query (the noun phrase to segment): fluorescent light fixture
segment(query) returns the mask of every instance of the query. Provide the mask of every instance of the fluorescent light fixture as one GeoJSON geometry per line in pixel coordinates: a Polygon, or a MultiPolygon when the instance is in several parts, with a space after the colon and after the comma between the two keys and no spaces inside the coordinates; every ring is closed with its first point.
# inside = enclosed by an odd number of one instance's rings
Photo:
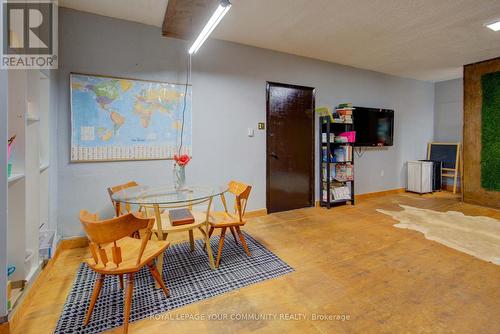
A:
{"type": "Polygon", "coordinates": [[[204,43],[209,36],[219,23],[231,7],[231,3],[227,0],[223,0],[211,17],[195,41],[189,50],[189,54],[195,54],[204,43]]]}
{"type": "Polygon", "coordinates": [[[494,31],[500,31],[500,19],[495,22],[489,23],[484,25],[488,28],[494,31]]]}

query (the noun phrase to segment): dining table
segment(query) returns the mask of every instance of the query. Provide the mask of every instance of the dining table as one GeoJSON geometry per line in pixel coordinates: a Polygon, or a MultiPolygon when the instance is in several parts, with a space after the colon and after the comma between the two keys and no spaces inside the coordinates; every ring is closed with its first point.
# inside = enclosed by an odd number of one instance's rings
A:
{"type": "MultiPolygon", "coordinates": [[[[215,270],[214,260],[211,246],[210,248],[209,223],[210,212],[214,198],[220,196],[223,203],[225,204],[224,193],[228,191],[227,186],[193,185],[187,185],[177,189],[172,186],[164,185],[154,186],[140,185],[120,190],[112,195],[113,200],[120,203],[137,206],[139,211],[145,212],[148,217],[155,218],[156,229],[152,231],[157,234],[159,240],[166,240],[169,233],[189,232],[190,246],[193,252],[195,247],[193,230],[199,230],[203,235],[210,267],[215,270]],[[195,219],[194,223],[183,225],[173,226],[170,221],[168,214],[168,210],[174,209],[187,208],[191,210],[195,219]],[[206,211],[193,211],[194,206],[201,206],[205,207],[206,204],[206,211]]],[[[158,271],[163,275],[163,257],[159,257],[157,264],[158,271]]]]}

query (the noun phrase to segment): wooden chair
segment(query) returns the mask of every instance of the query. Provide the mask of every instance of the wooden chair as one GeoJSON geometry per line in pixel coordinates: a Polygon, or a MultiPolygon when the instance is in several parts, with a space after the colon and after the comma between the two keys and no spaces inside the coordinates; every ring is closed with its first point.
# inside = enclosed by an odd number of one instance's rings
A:
{"type": "Polygon", "coordinates": [[[216,267],[219,267],[220,262],[227,228],[230,230],[236,243],[238,243],[237,234],[245,251],[248,256],[252,256],[246,243],[243,233],[241,231],[241,226],[244,226],[246,222],[244,218],[247,203],[251,190],[252,186],[236,181],[231,181],[228,187],[228,191],[235,196],[234,214],[229,213],[224,195],[221,195],[221,199],[224,207],[224,212],[211,212],[209,222],[210,224],[209,237],[211,236],[216,228],[220,228],[221,231],[216,262],[216,267]]]}
{"type": "Polygon", "coordinates": [[[129,188],[139,186],[139,184],[134,181],[132,181],[127,183],[111,187],[110,186],[107,190],[114,208],[115,208],[115,213],[116,217],[118,217],[129,212],[131,212],[131,207],[129,203],[125,204],[125,210],[123,210],[123,206],[122,203],[114,201],[112,197],[116,192],[129,188]]]}
{"type": "Polygon", "coordinates": [[[80,220],[90,241],[89,247],[92,257],[86,261],[90,268],[100,275],[95,283],[89,307],[83,325],[89,324],[93,310],[106,276],[111,275],[120,277],[121,287],[123,283],[123,274],[128,276],[125,294],[124,311],[124,333],[127,333],[131,307],[134,282],[134,276],[142,267],[147,266],[155,280],[163,290],[166,296],[169,297],[169,291],[165,285],[154,263],[155,259],[162,255],[169,245],[167,241],[150,241],[152,227],[155,219],[142,218],[142,213],[129,213],[109,220],[99,221],[97,214],[92,214],[86,211],[80,211],[80,220]],[[142,229],[144,234],[142,239],[135,239],[128,236],[142,229]]]}

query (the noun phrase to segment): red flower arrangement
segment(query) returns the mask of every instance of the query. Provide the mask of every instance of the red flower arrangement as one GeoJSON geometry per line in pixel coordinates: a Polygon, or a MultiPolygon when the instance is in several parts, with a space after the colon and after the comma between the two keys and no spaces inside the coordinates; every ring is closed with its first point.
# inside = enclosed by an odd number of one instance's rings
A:
{"type": "Polygon", "coordinates": [[[174,160],[179,166],[183,167],[187,165],[190,161],[191,159],[188,154],[184,154],[179,156],[178,155],[174,155],[174,160]]]}

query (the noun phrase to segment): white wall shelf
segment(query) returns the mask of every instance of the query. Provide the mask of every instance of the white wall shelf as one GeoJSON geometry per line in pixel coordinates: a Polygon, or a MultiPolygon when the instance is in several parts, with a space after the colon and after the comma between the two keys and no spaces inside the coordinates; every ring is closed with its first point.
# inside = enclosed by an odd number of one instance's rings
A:
{"type": "Polygon", "coordinates": [[[14,173],[9,177],[8,178],[8,182],[9,184],[16,181],[21,179],[24,178],[24,174],[18,174],[14,173]]]}
{"type": "Polygon", "coordinates": [[[38,70],[9,71],[8,82],[8,136],[16,135],[16,139],[12,147],[12,153],[9,162],[12,166],[12,175],[8,177],[7,206],[7,264],[15,266],[16,270],[9,279],[13,281],[27,281],[28,287],[31,280],[35,279],[40,271],[42,260],[39,253],[40,245],[39,234],[41,225],[50,226],[49,211],[49,183],[50,149],[49,142],[50,130],[50,77],[38,70]]]}
{"type": "Polygon", "coordinates": [[[27,114],[26,119],[27,121],[32,122],[39,122],[40,120],[40,118],[38,116],[28,115],[27,114]]]}
{"type": "MultiPolygon", "coordinates": [[[[27,104],[27,110],[25,118],[26,116],[27,121],[40,121],[40,117],[38,109],[38,105],[37,103],[28,101],[27,104]]],[[[35,96],[34,98],[38,101],[39,96],[35,96]]]]}

